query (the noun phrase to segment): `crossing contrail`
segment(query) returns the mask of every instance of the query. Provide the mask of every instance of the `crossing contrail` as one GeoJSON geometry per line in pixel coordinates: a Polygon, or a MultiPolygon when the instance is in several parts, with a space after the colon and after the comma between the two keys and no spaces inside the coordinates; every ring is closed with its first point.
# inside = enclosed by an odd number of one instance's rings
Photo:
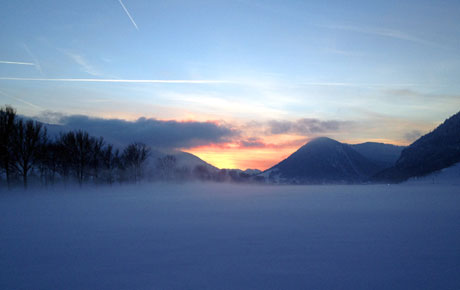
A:
{"type": "Polygon", "coordinates": [[[34,61],[33,65],[35,66],[35,67],[39,72],[41,76],[44,76],[44,74],[40,64],[38,60],[35,56],[31,51],[28,46],[24,43],[24,48],[29,55],[34,61]]]}
{"type": "Polygon", "coordinates": [[[135,26],[136,30],[139,30],[137,25],[127,9],[123,3],[122,0],[119,0],[119,2],[121,5],[123,9],[126,13],[129,18],[134,26],[135,26]]]}

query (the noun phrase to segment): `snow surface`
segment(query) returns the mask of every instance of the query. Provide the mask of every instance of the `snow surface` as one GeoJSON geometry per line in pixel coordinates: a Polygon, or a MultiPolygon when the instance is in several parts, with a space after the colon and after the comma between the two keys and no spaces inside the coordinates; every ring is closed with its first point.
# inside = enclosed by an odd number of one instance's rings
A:
{"type": "Polygon", "coordinates": [[[47,192],[24,193],[20,192],[0,193],[0,289],[354,289],[460,289],[460,186],[427,185],[293,186],[248,186],[209,184],[185,184],[181,185],[153,185],[88,188],[80,190],[51,190],[47,192]]]}

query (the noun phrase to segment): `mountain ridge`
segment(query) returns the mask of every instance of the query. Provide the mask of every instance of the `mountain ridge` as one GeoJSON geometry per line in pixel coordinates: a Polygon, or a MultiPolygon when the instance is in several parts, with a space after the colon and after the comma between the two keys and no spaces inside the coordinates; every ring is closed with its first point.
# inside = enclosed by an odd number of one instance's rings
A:
{"type": "Polygon", "coordinates": [[[285,159],[269,169],[260,174],[266,178],[269,183],[288,183],[311,184],[336,183],[361,183],[366,181],[369,177],[383,169],[382,165],[367,158],[354,149],[353,145],[342,143],[327,137],[320,137],[312,140],[301,147],[295,152],[285,159]]]}
{"type": "Polygon", "coordinates": [[[417,177],[424,176],[436,171],[452,166],[456,163],[460,162],[460,111],[447,119],[441,124],[429,133],[421,137],[403,150],[400,157],[393,167],[384,170],[375,175],[372,180],[376,182],[394,182],[396,183],[404,181],[412,177],[417,177]]]}

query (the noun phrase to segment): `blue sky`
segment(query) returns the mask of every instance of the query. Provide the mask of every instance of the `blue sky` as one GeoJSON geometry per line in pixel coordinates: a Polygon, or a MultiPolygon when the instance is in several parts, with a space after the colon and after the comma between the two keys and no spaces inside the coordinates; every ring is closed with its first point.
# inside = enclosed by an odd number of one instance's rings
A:
{"type": "MultiPolygon", "coordinates": [[[[184,1],[105,0],[101,1],[8,1],[2,4],[0,15],[0,104],[12,104],[22,115],[39,116],[45,110],[69,115],[80,114],[96,117],[134,120],[141,117],[169,120],[213,121],[238,129],[243,137],[281,142],[295,138],[287,136],[268,136],[260,133],[273,120],[294,122],[307,118],[348,122],[355,124],[327,134],[341,141],[354,142],[374,140],[405,144],[413,140],[406,138],[429,130],[460,109],[460,21],[460,3],[456,1],[184,1]],[[88,82],[95,79],[110,80],[178,80],[184,83],[88,82]],[[186,83],[192,79],[201,83],[186,83]]],[[[295,136],[305,141],[314,136],[309,132],[295,136]]]]}

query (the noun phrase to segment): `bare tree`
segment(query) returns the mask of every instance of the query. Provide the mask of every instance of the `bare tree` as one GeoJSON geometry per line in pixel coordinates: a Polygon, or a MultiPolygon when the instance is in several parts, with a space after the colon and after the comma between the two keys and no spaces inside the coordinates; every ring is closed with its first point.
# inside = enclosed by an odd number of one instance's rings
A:
{"type": "Polygon", "coordinates": [[[92,145],[91,161],[92,173],[93,177],[96,182],[99,180],[99,171],[102,165],[103,161],[103,155],[102,157],[103,151],[103,147],[105,143],[102,136],[98,139],[90,137],[92,145]]]}
{"type": "Polygon", "coordinates": [[[66,185],[71,174],[72,164],[74,159],[70,151],[71,147],[66,147],[70,141],[68,140],[69,136],[65,136],[65,134],[61,134],[57,141],[55,142],[53,147],[49,148],[52,150],[55,150],[56,161],[56,165],[57,172],[66,185]]]}
{"type": "Polygon", "coordinates": [[[49,167],[47,163],[48,159],[47,152],[48,154],[48,152],[47,148],[50,143],[48,136],[45,135],[42,139],[37,155],[37,166],[40,176],[40,180],[43,184],[47,185],[49,180],[48,175],[49,167]]]}
{"type": "Polygon", "coordinates": [[[212,175],[209,169],[204,165],[197,165],[193,170],[193,176],[198,179],[203,181],[207,181],[212,179],[212,175]]]}
{"type": "Polygon", "coordinates": [[[102,157],[104,180],[110,184],[111,185],[115,180],[116,176],[116,172],[120,165],[120,161],[119,150],[113,150],[113,146],[109,143],[102,151],[102,157]]]}
{"type": "Polygon", "coordinates": [[[46,135],[46,130],[43,129],[41,124],[35,121],[29,120],[25,122],[21,119],[17,121],[16,129],[13,138],[13,149],[14,161],[13,165],[23,180],[24,188],[27,188],[28,184],[28,176],[39,158],[40,150],[42,145],[42,141],[46,135]]]}
{"type": "Polygon", "coordinates": [[[42,182],[46,185],[55,183],[56,174],[59,172],[60,159],[60,147],[58,143],[51,141],[47,139],[43,143],[40,152],[40,156],[39,165],[41,172],[42,178],[42,182]]]}
{"type": "Polygon", "coordinates": [[[74,132],[74,131],[63,134],[61,134],[59,142],[62,147],[63,152],[61,152],[62,156],[62,161],[65,167],[67,162],[70,168],[70,169],[74,174],[80,186],[82,185],[84,180],[87,178],[93,150],[94,139],[89,136],[87,132],[79,130],[74,132]]]}
{"type": "Polygon", "coordinates": [[[175,175],[176,165],[176,157],[172,155],[167,155],[165,156],[157,159],[156,167],[157,169],[160,174],[160,178],[164,180],[170,180],[174,179],[175,175]]]}
{"type": "Polygon", "coordinates": [[[0,108],[0,167],[4,170],[6,177],[6,181],[9,189],[11,185],[12,157],[13,142],[13,137],[16,125],[16,112],[11,106],[8,106],[0,108]]]}
{"type": "Polygon", "coordinates": [[[127,146],[124,150],[122,155],[123,167],[127,172],[129,177],[135,182],[140,181],[143,175],[143,168],[146,161],[150,153],[150,149],[145,144],[141,143],[134,143],[127,146]]]}

